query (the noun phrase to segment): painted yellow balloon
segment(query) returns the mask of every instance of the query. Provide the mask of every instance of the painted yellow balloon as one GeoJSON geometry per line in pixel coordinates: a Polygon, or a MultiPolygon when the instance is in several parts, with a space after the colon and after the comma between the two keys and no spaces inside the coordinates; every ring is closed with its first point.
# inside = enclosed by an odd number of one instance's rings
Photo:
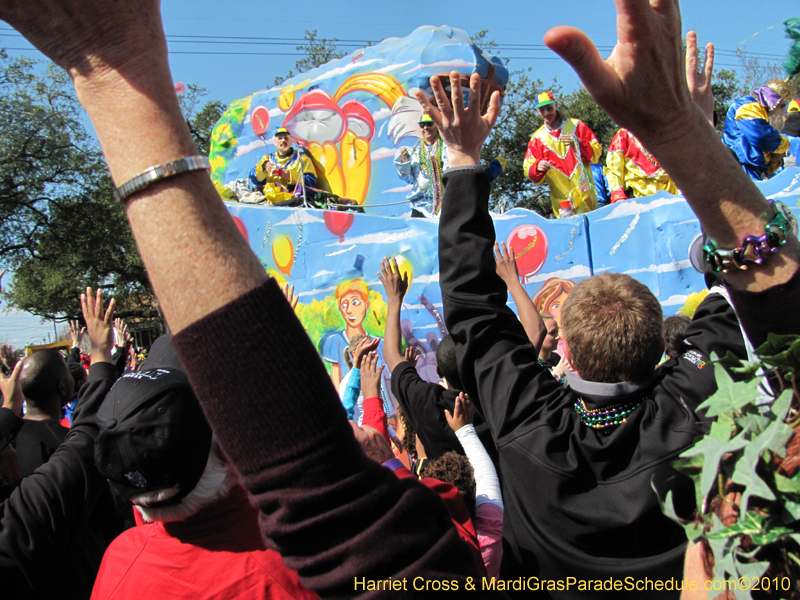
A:
{"type": "Polygon", "coordinates": [[[280,236],[275,239],[272,244],[272,251],[273,259],[277,269],[288,276],[293,265],[294,257],[294,248],[290,239],[285,236],[280,236]]]}
{"type": "Polygon", "coordinates": [[[407,277],[409,286],[410,286],[413,278],[413,268],[410,262],[406,258],[401,255],[398,255],[394,257],[397,263],[399,271],[401,277],[407,277]]]}

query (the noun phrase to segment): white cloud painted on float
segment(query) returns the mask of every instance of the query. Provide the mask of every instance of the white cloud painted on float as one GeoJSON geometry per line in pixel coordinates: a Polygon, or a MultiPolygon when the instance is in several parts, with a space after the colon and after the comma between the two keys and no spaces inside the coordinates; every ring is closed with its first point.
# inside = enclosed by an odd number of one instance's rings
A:
{"type": "Polygon", "coordinates": [[[598,220],[598,222],[636,215],[644,212],[648,212],[662,206],[685,202],[684,197],[676,197],[674,196],[655,200],[647,203],[639,203],[633,200],[629,200],[615,204],[613,209],[608,216],[598,220]]]}
{"type": "Polygon", "coordinates": [[[287,218],[277,223],[273,224],[273,227],[283,225],[294,225],[312,223],[324,223],[323,219],[313,216],[305,210],[301,209],[295,211],[287,218]]]}
{"type": "MultiPolygon", "coordinates": [[[[385,233],[383,232],[368,234],[358,237],[347,239],[348,243],[353,244],[387,244],[419,236],[425,233],[421,231],[409,230],[404,230],[396,233],[385,233]]],[[[327,246],[330,247],[335,246],[340,243],[337,241],[327,246]]]]}
{"type": "Polygon", "coordinates": [[[585,278],[590,276],[593,274],[587,265],[576,265],[568,269],[557,271],[553,271],[545,273],[540,273],[526,279],[526,283],[533,283],[546,280],[552,277],[557,277],[563,279],[585,278]]]}

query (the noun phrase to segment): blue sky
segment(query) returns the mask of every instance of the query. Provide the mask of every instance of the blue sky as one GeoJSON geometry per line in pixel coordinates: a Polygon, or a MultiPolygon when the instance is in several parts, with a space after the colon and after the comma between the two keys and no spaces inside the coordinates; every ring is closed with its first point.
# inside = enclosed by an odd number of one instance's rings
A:
{"type": "MultiPolygon", "coordinates": [[[[470,35],[487,28],[489,36],[503,47],[499,55],[510,58],[510,70],[532,68],[532,76],[547,83],[556,77],[566,92],[580,84],[570,68],[542,45],[543,33],[557,25],[573,25],[585,31],[606,56],[616,41],[614,1],[610,0],[566,0],[562,2],[524,2],[517,0],[490,3],[468,0],[436,2],[412,0],[394,4],[372,0],[307,0],[295,3],[266,3],[249,0],[193,0],[162,0],[162,12],[169,45],[173,80],[199,84],[209,89],[209,98],[227,103],[271,86],[276,75],[286,75],[300,57],[295,48],[307,30],[317,29],[319,37],[338,38],[346,52],[354,51],[367,41],[376,42],[388,37],[404,37],[420,25],[448,25],[464,29],[470,35]]],[[[685,0],[682,4],[684,32],[696,29],[701,45],[713,40],[717,48],[717,66],[737,68],[736,52],[738,48],[767,61],[780,60],[790,48],[781,24],[788,18],[800,15],[796,4],[785,0],[685,0]]],[[[0,304],[0,342],[21,346],[27,343],[39,343],[54,331],[52,323],[40,324],[38,318],[15,312],[6,313],[0,304]]],[[[0,24],[0,45],[8,48],[12,56],[42,57],[4,24],[0,24]]]]}

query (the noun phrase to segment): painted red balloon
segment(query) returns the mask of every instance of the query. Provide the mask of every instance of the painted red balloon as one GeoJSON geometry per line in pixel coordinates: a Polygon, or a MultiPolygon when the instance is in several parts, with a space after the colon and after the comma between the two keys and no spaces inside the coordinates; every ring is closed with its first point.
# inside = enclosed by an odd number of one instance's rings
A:
{"type": "Polygon", "coordinates": [[[326,226],[332,234],[340,236],[339,237],[340,244],[344,242],[344,235],[350,228],[354,221],[354,214],[351,212],[329,211],[324,211],[324,219],[326,226]]]}
{"type": "Polygon", "coordinates": [[[522,225],[513,230],[506,243],[509,249],[515,255],[518,271],[524,283],[533,275],[541,269],[547,257],[548,242],[543,230],[534,225],[522,225]]]}
{"type": "Polygon", "coordinates": [[[270,120],[269,112],[267,108],[263,106],[258,106],[251,112],[251,126],[256,136],[261,137],[265,134],[269,126],[270,120]]]}
{"type": "Polygon", "coordinates": [[[235,216],[232,216],[233,221],[246,241],[249,243],[249,237],[245,226],[241,219],[235,216]]]}

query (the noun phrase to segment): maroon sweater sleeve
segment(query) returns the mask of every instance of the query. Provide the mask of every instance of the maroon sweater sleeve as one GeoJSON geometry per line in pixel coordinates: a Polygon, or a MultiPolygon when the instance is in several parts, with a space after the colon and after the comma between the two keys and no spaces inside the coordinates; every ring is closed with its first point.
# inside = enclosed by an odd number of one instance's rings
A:
{"type": "Polygon", "coordinates": [[[260,525],[267,545],[281,552],[288,567],[298,571],[303,585],[329,599],[359,596],[368,581],[407,578],[406,593],[385,590],[374,595],[394,598],[414,594],[412,583],[415,577],[452,581],[463,591],[468,578],[478,576],[467,546],[461,542],[440,499],[418,482],[398,479],[391,471],[366,458],[354,437],[336,393],[318,354],[275,282],[271,280],[181,331],[174,339],[177,352],[224,451],[237,468],[253,503],[260,511],[260,525]],[[208,356],[226,356],[224,367],[209,369],[208,356]]]}

